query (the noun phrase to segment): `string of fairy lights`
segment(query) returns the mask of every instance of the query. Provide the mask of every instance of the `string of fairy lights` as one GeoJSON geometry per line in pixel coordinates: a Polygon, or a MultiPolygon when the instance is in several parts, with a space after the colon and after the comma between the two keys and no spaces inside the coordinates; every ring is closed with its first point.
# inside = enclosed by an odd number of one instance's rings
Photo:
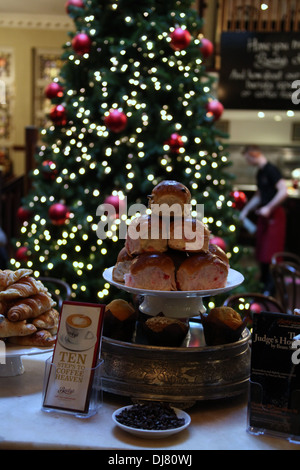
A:
{"type": "MultiPolygon", "coordinates": [[[[177,98],[181,113],[184,113],[184,119],[193,119],[195,111],[195,98],[199,89],[210,99],[211,87],[200,74],[202,60],[200,56],[192,64],[187,61],[187,49],[169,51],[173,52],[167,57],[163,52],[162,43],[170,43],[175,27],[158,34],[156,43],[144,33],[136,47],[141,59],[129,57],[125,46],[110,58],[110,73],[117,73],[124,76],[124,83],[128,84],[128,92],[123,93],[119,101],[114,100],[115,86],[108,83],[101,69],[93,71],[88,85],[90,89],[95,88],[101,97],[99,108],[103,118],[108,118],[112,109],[123,113],[127,121],[135,115],[136,128],[130,134],[122,133],[113,140],[104,120],[98,119],[91,112],[85,88],[65,90],[65,100],[73,109],[75,121],[68,125],[61,126],[60,137],[49,146],[43,144],[39,151],[40,161],[52,152],[53,160],[49,167],[55,177],[52,182],[52,194],[34,194],[28,208],[34,213],[33,219],[24,221],[21,230],[22,236],[32,241],[26,262],[28,268],[33,269],[37,278],[41,274],[30,256],[30,250],[35,252],[41,265],[50,273],[54,267],[52,260],[53,250],[59,255],[62,263],[71,259],[75,277],[71,286],[75,297],[77,292],[85,292],[87,288],[84,276],[95,276],[96,256],[108,257],[109,253],[104,240],[97,238],[98,221],[96,214],[86,214],[80,222],[76,216],[77,209],[81,208],[84,203],[82,198],[74,199],[64,222],[58,239],[53,240],[48,218],[39,215],[47,212],[48,206],[57,202],[55,194],[67,194],[71,187],[80,187],[82,178],[89,178],[89,187],[84,188],[83,193],[86,200],[100,201],[102,196],[98,181],[88,177],[102,165],[103,177],[109,177],[113,170],[114,161],[113,156],[121,147],[128,146],[127,160],[124,165],[126,181],[124,190],[115,190],[111,192],[122,202],[135,186],[135,158],[142,160],[147,156],[143,137],[150,124],[149,111],[144,92],[149,88],[155,92],[174,93],[174,84],[163,81],[157,64],[158,58],[164,66],[182,75],[183,80],[191,79],[192,86],[177,98]],[[95,151],[95,137],[103,144],[101,161],[95,151]],[[81,257],[82,246],[90,243],[89,256],[81,257]],[[143,61],[145,57],[150,65],[145,76],[143,61]],[[76,164],[69,167],[70,159],[76,164]]],[[[227,159],[222,144],[208,157],[208,152],[201,147],[202,141],[200,136],[194,137],[194,144],[199,147],[198,155],[192,157],[187,154],[186,148],[189,138],[185,133],[182,124],[176,120],[169,105],[163,105],[159,114],[162,125],[172,123],[175,132],[181,133],[182,144],[178,150],[178,155],[185,163],[184,172],[189,178],[192,190],[197,190],[204,177],[210,187],[226,186],[225,178],[219,179],[213,176],[220,164],[227,164],[227,159]]],[[[221,228],[223,224],[221,212],[224,205],[231,206],[232,202],[228,200],[220,193],[215,207],[220,211],[220,217],[204,217],[203,222],[221,228]]],[[[108,224],[106,238],[117,243],[119,226],[123,222],[129,224],[132,218],[123,213],[121,218],[116,217],[113,224],[108,224]]],[[[163,153],[159,161],[166,173],[171,175],[174,169],[168,141],[162,144],[163,153]]],[[[80,67],[90,59],[89,51],[81,55],[71,52],[67,59],[75,68],[80,67]]],[[[97,34],[97,28],[93,24],[95,17],[91,14],[84,17],[91,41],[97,34]]],[[[98,298],[102,299],[109,294],[110,284],[104,283],[97,293],[98,298]]],[[[41,132],[42,138],[57,130],[54,123],[41,132]]],[[[159,182],[152,171],[145,176],[154,185],[159,182]]],[[[40,178],[42,170],[40,167],[34,170],[34,178],[40,178]]],[[[183,30],[187,28],[184,24],[186,14],[182,13],[180,26],[183,30]]],[[[12,264],[18,269],[22,263],[17,259],[11,259],[12,264]]],[[[129,24],[135,20],[130,16],[124,16],[124,23],[129,24]]],[[[200,47],[202,36],[193,39],[195,45],[200,47]]],[[[110,5],[113,10],[117,10],[119,2],[115,1],[110,5]]],[[[204,198],[210,198],[210,192],[208,188],[203,194],[204,198]]],[[[236,230],[234,223],[228,228],[232,233],[236,230]]],[[[150,15],[146,10],[143,14],[146,19],[150,15]]],[[[102,223],[107,220],[103,214],[101,218],[102,223]]],[[[192,200],[192,206],[196,206],[197,200],[192,200]]],[[[19,241],[16,247],[21,247],[23,242],[19,241]]],[[[234,246],[233,251],[237,252],[239,248],[234,246]]],[[[120,46],[124,45],[124,41],[120,40],[120,46]]],[[[71,47],[71,42],[66,45],[71,47]]]]}

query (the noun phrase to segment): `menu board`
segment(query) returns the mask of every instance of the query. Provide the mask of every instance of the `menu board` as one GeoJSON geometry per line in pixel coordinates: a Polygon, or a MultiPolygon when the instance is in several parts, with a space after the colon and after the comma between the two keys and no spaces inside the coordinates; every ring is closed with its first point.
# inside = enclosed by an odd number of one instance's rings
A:
{"type": "Polygon", "coordinates": [[[291,110],[300,109],[300,76],[299,72],[300,62],[300,38],[299,33],[268,33],[246,32],[224,32],[221,38],[221,65],[219,91],[219,99],[227,109],[276,110],[291,110]]]}

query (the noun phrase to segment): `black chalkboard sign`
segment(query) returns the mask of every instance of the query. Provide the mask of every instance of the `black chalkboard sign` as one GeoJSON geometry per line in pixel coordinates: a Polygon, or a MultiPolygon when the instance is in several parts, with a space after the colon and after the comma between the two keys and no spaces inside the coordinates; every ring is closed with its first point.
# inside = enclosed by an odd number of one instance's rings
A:
{"type": "Polygon", "coordinates": [[[300,33],[274,33],[224,32],[221,38],[221,66],[219,90],[219,99],[227,109],[276,110],[300,110],[300,33]]]}

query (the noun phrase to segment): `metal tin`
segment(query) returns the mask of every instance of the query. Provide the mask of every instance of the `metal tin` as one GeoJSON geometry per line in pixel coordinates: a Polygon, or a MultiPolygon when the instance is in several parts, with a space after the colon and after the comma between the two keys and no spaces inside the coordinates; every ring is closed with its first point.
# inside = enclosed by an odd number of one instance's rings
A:
{"type": "Polygon", "coordinates": [[[172,403],[193,403],[203,400],[219,399],[239,395],[247,390],[250,373],[250,332],[245,329],[240,340],[234,343],[218,346],[206,347],[201,323],[190,322],[190,330],[184,345],[178,348],[166,348],[119,341],[104,337],[102,341],[102,356],[104,363],[102,385],[104,391],[138,400],[149,400],[166,401],[172,403]]]}

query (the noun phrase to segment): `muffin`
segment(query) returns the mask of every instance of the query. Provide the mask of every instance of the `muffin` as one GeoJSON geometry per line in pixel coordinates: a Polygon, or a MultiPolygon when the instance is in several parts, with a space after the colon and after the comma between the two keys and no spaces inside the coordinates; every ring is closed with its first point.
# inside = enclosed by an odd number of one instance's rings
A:
{"type": "Polygon", "coordinates": [[[202,323],[206,342],[208,346],[214,345],[212,346],[232,343],[238,341],[247,323],[247,317],[243,321],[239,314],[235,310],[230,307],[223,306],[221,307],[217,307],[211,310],[208,315],[201,314],[202,323]]]}
{"type": "Polygon", "coordinates": [[[200,253],[190,256],[182,263],[178,269],[176,277],[177,279],[177,289],[183,291],[196,291],[217,289],[225,287],[227,283],[229,268],[220,258],[210,253],[200,253]]]}
{"type": "Polygon", "coordinates": [[[136,320],[138,315],[134,308],[131,304],[126,301],[122,299],[115,299],[107,305],[105,311],[104,315],[103,330],[103,335],[110,338],[122,341],[131,341],[133,333],[134,333],[136,320]]]}
{"type": "Polygon", "coordinates": [[[170,232],[168,244],[169,248],[176,250],[188,252],[199,252],[203,251],[207,253],[209,245],[209,240],[210,232],[205,224],[201,221],[197,219],[193,219],[192,217],[185,217],[180,219],[178,218],[173,220],[170,225],[170,232]]]}
{"type": "Polygon", "coordinates": [[[126,252],[131,256],[137,255],[146,252],[163,252],[167,251],[168,245],[168,235],[167,226],[159,217],[147,215],[142,215],[132,220],[128,227],[126,240],[125,243],[126,252]]]}
{"type": "Polygon", "coordinates": [[[130,269],[130,273],[125,274],[125,286],[141,289],[163,291],[171,291],[176,290],[175,273],[175,268],[173,260],[165,254],[161,253],[143,253],[135,258],[131,264],[130,269]]]}
{"type": "Polygon", "coordinates": [[[149,345],[169,347],[179,347],[182,343],[186,336],[188,332],[188,325],[179,320],[160,316],[149,318],[143,325],[143,331],[148,341],[149,345]]]}

